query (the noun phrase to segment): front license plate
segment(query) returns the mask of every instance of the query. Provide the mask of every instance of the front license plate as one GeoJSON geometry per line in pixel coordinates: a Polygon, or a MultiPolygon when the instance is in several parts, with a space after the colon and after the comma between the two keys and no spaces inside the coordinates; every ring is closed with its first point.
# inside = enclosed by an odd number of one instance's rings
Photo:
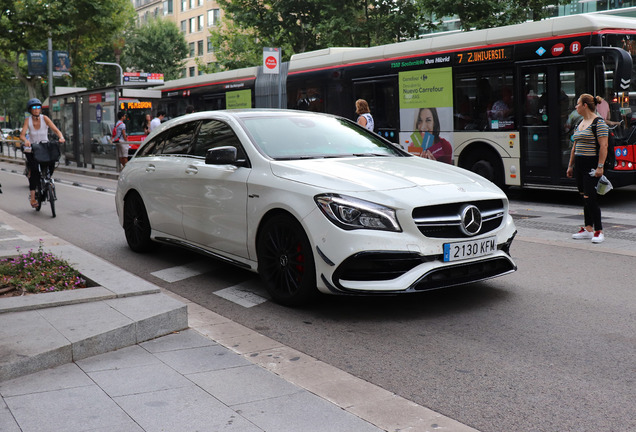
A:
{"type": "Polygon", "coordinates": [[[483,238],[485,239],[462,241],[464,242],[444,243],[444,256],[443,260],[446,262],[456,261],[466,259],[483,256],[491,254],[497,249],[496,241],[496,237],[483,238]]]}

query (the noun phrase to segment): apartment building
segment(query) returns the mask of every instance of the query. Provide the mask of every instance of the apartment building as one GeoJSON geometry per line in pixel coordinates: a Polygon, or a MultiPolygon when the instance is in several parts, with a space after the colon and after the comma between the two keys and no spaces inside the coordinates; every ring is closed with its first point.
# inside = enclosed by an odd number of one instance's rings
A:
{"type": "Polygon", "coordinates": [[[214,48],[210,42],[209,33],[210,28],[219,25],[223,13],[216,0],[132,0],[133,4],[138,15],[138,25],[143,25],[152,19],[159,17],[173,21],[182,31],[188,44],[189,52],[182,75],[184,77],[190,77],[200,74],[195,58],[205,65],[215,62],[214,48]]]}

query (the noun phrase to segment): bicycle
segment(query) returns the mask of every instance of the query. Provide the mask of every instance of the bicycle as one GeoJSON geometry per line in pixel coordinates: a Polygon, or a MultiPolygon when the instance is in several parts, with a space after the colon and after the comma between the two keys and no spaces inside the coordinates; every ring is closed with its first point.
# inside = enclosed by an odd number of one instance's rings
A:
{"type": "Polygon", "coordinates": [[[35,189],[35,197],[37,201],[36,211],[40,211],[43,203],[48,201],[52,212],[52,217],[56,217],[55,202],[57,200],[54,180],[52,174],[55,168],[55,164],[59,161],[60,155],[59,143],[56,141],[40,141],[42,142],[32,144],[32,150],[34,158],[37,163],[37,167],[40,174],[40,180],[35,189]]]}

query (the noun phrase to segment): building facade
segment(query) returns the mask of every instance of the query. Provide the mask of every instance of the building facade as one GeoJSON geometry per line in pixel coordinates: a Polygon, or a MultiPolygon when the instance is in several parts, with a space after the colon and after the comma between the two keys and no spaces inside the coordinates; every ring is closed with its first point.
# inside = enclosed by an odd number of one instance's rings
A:
{"type": "MultiPolygon", "coordinates": [[[[184,35],[190,51],[181,77],[191,77],[200,74],[197,61],[202,64],[209,64],[215,62],[214,48],[210,42],[209,29],[219,25],[223,13],[221,8],[215,0],[132,0],[134,6],[138,16],[137,25],[143,25],[150,20],[157,18],[167,19],[175,23],[181,30],[184,35]]],[[[162,71],[148,71],[160,73],[162,71]]]]}

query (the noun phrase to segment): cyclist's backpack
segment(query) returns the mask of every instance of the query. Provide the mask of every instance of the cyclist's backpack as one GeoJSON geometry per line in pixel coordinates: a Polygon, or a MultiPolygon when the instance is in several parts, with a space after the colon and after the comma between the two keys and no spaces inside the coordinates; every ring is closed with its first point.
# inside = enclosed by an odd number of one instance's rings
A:
{"type": "Polygon", "coordinates": [[[119,124],[122,123],[121,120],[117,122],[116,123],[114,127],[113,126],[111,137],[112,137],[112,141],[115,142],[118,140],[117,137],[117,129],[119,124]]]}
{"type": "MultiPolygon", "coordinates": [[[[608,130],[608,141],[607,154],[604,165],[604,170],[614,169],[615,159],[614,146],[615,142],[615,138],[614,133],[610,130],[608,130]]],[[[595,137],[596,143],[597,155],[601,146],[598,141],[596,129],[597,123],[600,118],[597,116],[593,121],[591,126],[595,137]]]]}

